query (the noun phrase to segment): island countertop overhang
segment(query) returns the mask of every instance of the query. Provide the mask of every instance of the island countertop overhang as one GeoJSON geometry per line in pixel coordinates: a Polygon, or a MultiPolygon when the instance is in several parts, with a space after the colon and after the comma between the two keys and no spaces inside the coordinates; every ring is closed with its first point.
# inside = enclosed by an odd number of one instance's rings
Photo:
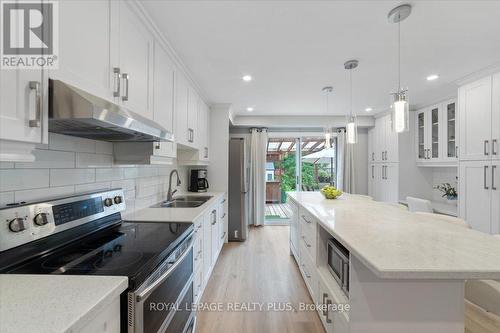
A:
{"type": "Polygon", "coordinates": [[[411,213],[391,204],[370,200],[365,197],[346,194],[335,200],[327,200],[318,192],[290,192],[286,195],[293,201],[317,219],[318,224],[340,242],[360,261],[379,277],[386,279],[424,279],[455,280],[478,279],[500,279],[500,239],[483,233],[427,216],[411,213]]]}

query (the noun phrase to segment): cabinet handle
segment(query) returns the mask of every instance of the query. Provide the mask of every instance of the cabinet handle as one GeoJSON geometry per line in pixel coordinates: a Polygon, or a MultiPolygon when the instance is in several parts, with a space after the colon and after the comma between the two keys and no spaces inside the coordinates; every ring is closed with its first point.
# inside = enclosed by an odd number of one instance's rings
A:
{"type": "Polygon", "coordinates": [[[113,97],[120,97],[120,83],[121,79],[120,68],[116,67],[113,68],[114,80],[114,85],[115,89],[113,92],[113,97]]]}
{"type": "Polygon", "coordinates": [[[387,162],[388,159],[388,151],[385,152],[385,158],[387,162]]]}
{"type": "Polygon", "coordinates": [[[388,180],[388,166],[385,166],[385,179],[388,180]]]}
{"type": "Polygon", "coordinates": [[[159,150],[161,147],[160,143],[158,142],[156,142],[155,145],[155,149],[159,150]]]}
{"type": "Polygon", "coordinates": [[[492,190],[497,190],[496,186],[495,185],[495,171],[497,166],[495,165],[493,165],[492,168],[492,190]]]}
{"type": "Polygon", "coordinates": [[[489,140],[485,140],[484,143],[484,155],[487,156],[489,155],[488,147],[489,145],[489,140]]]}
{"type": "Polygon", "coordinates": [[[374,161],[374,152],[372,152],[372,161],[374,161]]]}
{"type": "Polygon", "coordinates": [[[30,81],[29,84],[29,88],[31,91],[35,91],[35,119],[30,119],[29,122],[29,127],[40,127],[41,125],[41,106],[42,108],[41,101],[41,95],[40,82],[36,81],[30,81]]]}
{"type": "Polygon", "coordinates": [[[208,147],[203,148],[205,149],[205,153],[204,158],[208,158],[208,147]]]}
{"type": "Polygon", "coordinates": [[[458,158],[459,156],[459,147],[457,146],[455,146],[455,150],[456,148],[455,153],[455,157],[458,158]]]}
{"type": "Polygon", "coordinates": [[[326,316],[326,321],[328,324],[332,322],[330,318],[329,317],[329,313],[328,311],[329,305],[332,305],[332,301],[328,299],[326,303],[327,307],[326,316]]]}
{"type": "Polygon", "coordinates": [[[302,238],[307,248],[311,248],[311,245],[307,243],[306,238],[305,240],[305,236],[302,236],[302,238]]]}
{"type": "Polygon", "coordinates": [[[129,97],[129,74],[125,73],[123,73],[122,76],[123,79],[125,84],[125,89],[124,87],[125,94],[126,95],[122,96],[122,101],[128,101],[129,97]]]}
{"type": "Polygon", "coordinates": [[[372,179],[374,179],[374,165],[372,165],[372,179]]]}
{"type": "Polygon", "coordinates": [[[221,238],[221,240],[225,238],[226,232],[224,232],[221,238]]]}
{"type": "Polygon", "coordinates": [[[222,219],[224,219],[226,217],[226,213],[224,213],[221,218],[222,219]]]}
{"type": "Polygon", "coordinates": [[[484,166],[483,178],[485,179],[483,179],[484,185],[484,189],[488,190],[490,188],[487,185],[487,176],[488,166],[484,166]]]}
{"type": "Polygon", "coordinates": [[[497,139],[493,139],[492,142],[492,155],[497,155],[497,151],[495,147],[496,147],[497,143],[497,139]]]}
{"type": "Polygon", "coordinates": [[[301,216],[304,221],[309,224],[312,223],[312,222],[306,219],[304,215],[301,216]]]}
{"type": "MultiPolygon", "coordinates": [[[[325,300],[328,296],[328,294],[327,293],[323,293],[323,295],[322,304],[324,305],[326,304],[326,300],[325,300]]],[[[326,316],[327,316],[327,310],[325,306],[323,309],[323,315],[326,316]]]]}

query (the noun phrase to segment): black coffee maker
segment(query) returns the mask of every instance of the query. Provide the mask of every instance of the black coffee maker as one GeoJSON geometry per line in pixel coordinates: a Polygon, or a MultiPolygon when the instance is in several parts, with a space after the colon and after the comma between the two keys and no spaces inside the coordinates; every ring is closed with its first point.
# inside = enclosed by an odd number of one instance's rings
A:
{"type": "Polygon", "coordinates": [[[189,191],[194,192],[207,192],[208,188],[209,188],[209,184],[207,180],[207,170],[205,169],[194,169],[190,170],[190,176],[189,191]]]}

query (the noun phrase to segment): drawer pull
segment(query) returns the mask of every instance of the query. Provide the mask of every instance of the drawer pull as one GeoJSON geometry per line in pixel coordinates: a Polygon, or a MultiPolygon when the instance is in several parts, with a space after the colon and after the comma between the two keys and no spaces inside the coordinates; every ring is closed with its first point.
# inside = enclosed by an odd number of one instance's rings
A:
{"type": "Polygon", "coordinates": [[[489,140],[485,140],[484,143],[484,155],[487,156],[489,155],[489,140]]]}
{"type": "MultiPolygon", "coordinates": [[[[328,296],[328,294],[327,293],[323,293],[323,296],[322,305],[325,305],[326,304],[326,300],[325,300],[328,296]]],[[[327,316],[327,310],[325,306],[323,309],[323,316],[327,316]]]]}
{"type": "MultiPolygon", "coordinates": [[[[326,316],[326,322],[329,323],[327,324],[332,323],[332,321],[329,317],[329,313],[327,309],[326,313],[327,311],[326,316]]],[[[328,299],[326,302],[327,308],[329,308],[329,305],[332,305],[332,301],[328,299]]]]}
{"type": "Polygon", "coordinates": [[[487,185],[487,176],[488,166],[484,166],[483,179],[484,177],[483,182],[484,182],[483,186],[484,184],[484,189],[487,190],[490,188],[487,185]]]}

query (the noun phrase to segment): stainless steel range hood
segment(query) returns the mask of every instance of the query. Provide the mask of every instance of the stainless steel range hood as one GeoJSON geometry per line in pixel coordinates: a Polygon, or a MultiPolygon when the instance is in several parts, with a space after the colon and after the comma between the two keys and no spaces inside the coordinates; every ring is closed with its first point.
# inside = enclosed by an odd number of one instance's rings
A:
{"type": "Polygon", "coordinates": [[[61,134],[111,142],[140,142],[173,141],[173,134],[154,122],[123,107],[87,93],[77,88],[58,80],[49,80],[49,131],[61,134]]]}

